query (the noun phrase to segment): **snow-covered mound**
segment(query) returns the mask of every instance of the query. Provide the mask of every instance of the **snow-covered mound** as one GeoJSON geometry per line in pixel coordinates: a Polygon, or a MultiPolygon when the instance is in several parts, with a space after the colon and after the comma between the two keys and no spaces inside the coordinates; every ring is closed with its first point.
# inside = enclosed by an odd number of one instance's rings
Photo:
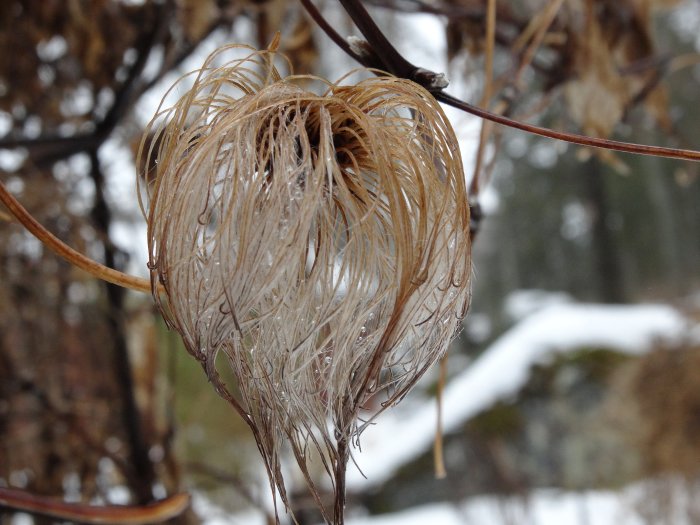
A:
{"type": "MultiPolygon", "coordinates": [[[[617,306],[555,302],[526,317],[493,343],[475,362],[448,383],[443,396],[444,431],[447,433],[495,403],[516,393],[527,381],[530,368],[535,364],[544,362],[553,355],[586,347],[603,348],[629,353],[642,353],[649,350],[660,340],[677,340],[690,329],[690,323],[681,313],[669,306],[652,304],[625,306],[617,306]]],[[[429,449],[435,436],[436,405],[433,400],[410,403],[409,399],[406,406],[387,411],[362,436],[361,451],[356,451],[354,458],[363,473],[351,467],[348,472],[348,488],[353,491],[384,483],[402,465],[429,449]]]]}

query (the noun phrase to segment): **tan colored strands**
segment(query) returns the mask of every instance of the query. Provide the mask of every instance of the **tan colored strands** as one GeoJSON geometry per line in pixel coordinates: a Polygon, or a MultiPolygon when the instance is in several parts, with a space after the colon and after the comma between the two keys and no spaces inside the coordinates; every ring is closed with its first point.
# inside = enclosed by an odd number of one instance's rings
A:
{"type": "Polygon", "coordinates": [[[182,337],[189,352],[200,361],[217,389],[250,425],[274,485],[288,504],[280,469],[280,450],[288,442],[326,520],[341,524],[344,499],[344,476],[351,443],[358,438],[363,426],[385,408],[401,399],[432,364],[442,357],[468,308],[470,271],[469,208],[456,136],[441,109],[428,92],[410,81],[383,76],[344,86],[309,77],[282,77],[272,65],[273,53],[250,51],[249,56],[215,67],[229,48],[215,52],[195,75],[194,84],[173,107],[161,110],[150,125],[141,153],[154,172],[147,174],[147,215],[152,283],[164,285],[164,297],[155,296],[167,321],[182,337]],[[308,465],[314,455],[333,481],[336,498],[334,511],[323,506],[308,465]],[[236,380],[233,386],[226,383],[218,367],[227,363],[236,380]],[[301,85],[321,84],[325,92],[318,96],[301,85]]]}

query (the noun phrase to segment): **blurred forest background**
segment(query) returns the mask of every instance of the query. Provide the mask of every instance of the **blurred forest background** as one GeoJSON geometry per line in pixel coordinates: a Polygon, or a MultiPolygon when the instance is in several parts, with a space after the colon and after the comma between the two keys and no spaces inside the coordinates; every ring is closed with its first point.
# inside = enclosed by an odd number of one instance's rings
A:
{"type": "MultiPolygon", "coordinates": [[[[96,281],[48,252],[0,207],[0,484],[71,501],[143,504],[183,489],[198,495],[193,509],[173,523],[263,523],[270,519],[266,480],[252,438],[155,314],[150,298],[96,281]]],[[[1,179],[42,224],[65,242],[109,266],[145,275],[145,226],[136,201],[133,151],[165,88],[182,73],[195,68],[219,44],[238,42],[266,48],[276,30],[296,72],[336,76],[353,67],[292,0],[3,0],[0,10],[0,163],[1,179]]],[[[465,329],[453,346],[448,375],[457,378],[518,322],[551,304],[668,304],[692,326],[700,321],[700,164],[592,151],[489,126],[481,136],[478,120],[452,112],[470,177],[478,173],[478,201],[486,212],[474,248],[474,295],[465,329]]],[[[484,408],[446,433],[448,479],[435,480],[429,446],[377,484],[350,489],[349,516],[391,513],[417,505],[486,496],[527,507],[531,494],[544,487],[576,492],[622,489],[644,483],[626,508],[641,523],[700,523],[700,338],[693,328],[668,342],[652,341],[637,353],[589,344],[533,364],[515,393],[484,408]]],[[[409,59],[429,69],[447,71],[455,94],[497,112],[548,127],[642,143],[700,149],[700,3],[696,0],[525,0],[497,1],[493,87],[484,90],[487,0],[367,0],[375,19],[409,59]]],[[[340,34],[357,34],[335,1],[318,3],[340,34]]],[[[292,498],[301,523],[318,523],[309,499],[302,491],[292,498]]],[[[412,399],[433,403],[436,378],[428,376],[412,399]]],[[[1,524],[33,522],[0,507],[1,524]]],[[[503,523],[522,523],[507,504],[499,515],[503,523]]],[[[602,523],[582,507],[579,523],[602,523]]]]}

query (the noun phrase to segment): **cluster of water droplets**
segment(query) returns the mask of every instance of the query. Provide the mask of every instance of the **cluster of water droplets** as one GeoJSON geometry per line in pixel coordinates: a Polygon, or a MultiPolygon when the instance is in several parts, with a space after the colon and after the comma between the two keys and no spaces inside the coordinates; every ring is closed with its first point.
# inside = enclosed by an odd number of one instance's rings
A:
{"type": "Polygon", "coordinates": [[[456,139],[439,107],[423,88],[395,78],[369,79],[355,86],[331,86],[323,98],[279,78],[274,70],[267,77],[252,74],[264,61],[254,54],[249,65],[243,60],[226,69],[206,70],[182,103],[189,119],[176,119],[159,131],[164,138],[151,201],[149,236],[153,277],[165,285],[164,316],[181,334],[188,350],[202,363],[219,393],[229,400],[253,429],[272,479],[284,497],[278,456],[283,442],[291,445],[309,482],[307,450],[311,445],[337,477],[344,468],[348,452],[338,444],[356,439],[362,427],[358,416],[372,396],[383,395],[389,404],[399,401],[433,362],[444,353],[468,305],[470,264],[467,198],[456,139]],[[219,98],[216,82],[231,83],[241,94],[238,99],[219,98]],[[222,381],[219,367],[226,362],[237,382],[232,386],[222,381]],[[207,108],[195,119],[188,107],[207,108]]]}

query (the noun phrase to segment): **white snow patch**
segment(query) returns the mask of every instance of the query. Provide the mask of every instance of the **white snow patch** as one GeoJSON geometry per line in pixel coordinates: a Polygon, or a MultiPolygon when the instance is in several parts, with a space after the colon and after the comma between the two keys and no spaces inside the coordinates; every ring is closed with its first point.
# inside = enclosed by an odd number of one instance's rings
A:
{"type": "Polygon", "coordinates": [[[432,525],[497,525],[514,523],[532,525],[643,525],[643,521],[629,506],[625,494],[608,491],[566,492],[545,489],[536,491],[527,498],[501,498],[490,496],[472,498],[462,505],[444,504],[427,505],[388,515],[347,520],[347,525],[420,525],[428,523],[432,525]]]}
{"type": "MultiPolygon", "coordinates": [[[[478,201],[485,216],[495,215],[500,210],[500,196],[498,192],[488,180],[486,185],[480,188],[478,201]]],[[[477,147],[475,142],[472,149],[477,147]]],[[[462,155],[464,163],[464,152],[462,155]]]]}
{"type": "Polygon", "coordinates": [[[570,303],[573,301],[572,297],[564,292],[553,292],[544,290],[530,289],[525,290],[518,290],[510,293],[505,301],[504,309],[507,316],[513,321],[519,321],[532,314],[545,308],[570,303]]]}
{"type": "Polygon", "coordinates": [[[11,514],[10,521],[9,520],[10,525],[34,525],[34,521],[33,517],[29,514],[21,512],[17,513],[11,514]]]}
{"type": "MultiPolygon", "coordinates": [[[[543,308],[523,320],[496,341],[467,369],[451,381],[446,388],[443,397],[444,431],[448,433],[470,418],[497,402],[514,394],[526,383],[532,365],[543,361],[555,354],[586,347],[602,347],[630,353],[640,353],[649,350],[656,340],[678,338],[690,329],[689,323],[676,309],[663,305],[610,306],[593,304],[555,304],[543,308]]],[[[361,449],[353,457],[366,477],[355,469],[349,468],[347,484],[350,490],[360,490],[385,482],[401,466],[429,448],[434,440],[436,412],[434,400],[428,400],[412,407],[410,411],[397,409],[382,414],[374,425],[362,435],[361,449]]]]}
{"type": "Polygon", "coordinates": [[[452,505],[448,504],[433,504],[412,508],[404,511],[382,515],[362,518],[348,519],[346,521],[347,525],[423,525],[427,524],[434,525],[464,525],[463,517],[459,514],[459,509],[452,505]]]}
{"type": "MultiPolygon", "coordinates": [[[[350,525],[532,525],[642,525],[661,522],[676,525],[691,525],[693,512],[697,505],[694,498],[695,492],[689,489],[688,483],[677,477],[647,479],[627,486],[619,490],[594,490],[568,491],[556,489],[537,489],[521,496],[495,496],[489,495],[473,497],[460,502],[437,503],[411,507],[401,511],[372,516],[347,513],[345,524],[350,525]]],[[[230,514],[212,503],[204,495],[193,493],[193,507],[205,525],[263,525],[267,523],[262,512],[253,510],[230,514]]]]}
{"type": "Polygon", "coordinates": [[[660,523],[678,525],[691,525],[697,506],[694,497],[696,493],[681,479],[671,477],[656,479],[648,479],[625,487],[618,491],[602,490],[566,491],[554,489],[538,489],[520,497],[479,496],[468,499],[460,503],[443,503],[420,506],[385,515],[362,517],[351,517],[346,520],[347,525],[416,525],[420,524],[441,525],[508,525],[512,524],[533,525],[642,525],[650,523],[660,523]]]}

